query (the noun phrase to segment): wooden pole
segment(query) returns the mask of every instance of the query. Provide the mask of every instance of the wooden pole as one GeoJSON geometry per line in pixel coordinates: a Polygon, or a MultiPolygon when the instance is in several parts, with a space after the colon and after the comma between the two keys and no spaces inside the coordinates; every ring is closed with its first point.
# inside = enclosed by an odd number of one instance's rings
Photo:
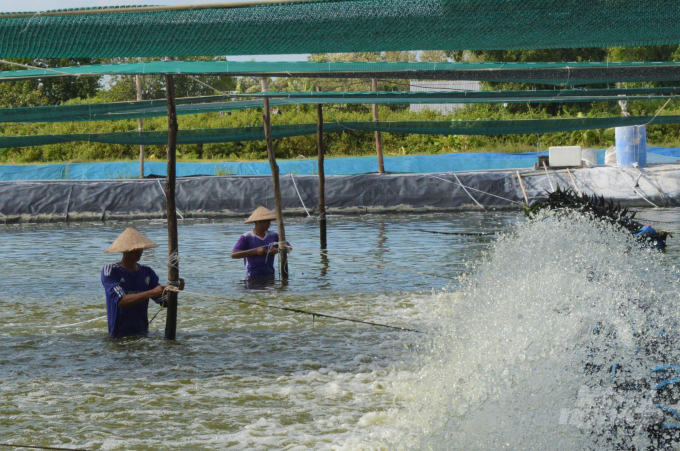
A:
{"type": "MultiPolygon", "coordinates": [[[[375,134],[376,146],[378,162],[379,173],[384,174],[385,172],[383,156],[383,146],[382,139],[380,131],[376,131],[375,134]]],[[[378,105],[374,103],[372,107],[373,115],[373,121],[378,122],[379,120],[378,105]]],[[[378,88],[377,83],[377,79],[372,79],[372,91],[377,92],[378,88]]]]}
{"type": "MultiPolygon", "coordinates": [[[[140,178],[144,178],[145,176],[144,166],[145,162],[145,146],[140,144],[140,178]]],[[[136,81],[137,101],[143,101],[142,92],[141,75],[136,75],[136,81]]],[[[138,122],[138,128],[139,132],[143,132],[143,119],[139,117],[138,122]]]]}
{"type": "MultiPolygon", "coordinates": [[[[168,284],[179,284],[179,265],[177,219],[175,196],[176,174],[176,154],[178,127],[175,98],[174,80],[172,75],[165,75],[168,116],[168,140],[167,173],[165,192],[166,196],[167,212],[169,265],[168,284]]],[[[167,292],[167,316],[165,334],[165,340],[175,340],[176,336],[178,293],[174,292],[167,292]]]]}
{"type": "MultiPolygon", "coordinates": [[[[279,175],[279,168],[277,164],[276,159],[271,129],[271,119],[270,102],[268,97],[263,97],[263,117],[267,151],[269,159],[274,187],[275,201],[275,211],[277,222],[279,238],[279,242],[286,243],[284,220],[283,222],[282,203],[279,175]]],[[[286,249],[281,249],[279,254],[282,280],[289,278],[287,250],[286,249]]],[[[261,81],[263,93],[268,91],[268,79],[264,78],[261,81]]]]}
{"type": "MultiPolygon", "coordinates": [[[[318,170],[319,184],[319,190],[318,194],[319,208],[320,232],[321,249],[327,249],[327,228],[325,202],[325,168],[324,166],[325,150],[323,134],[323,126],[324,122],[323,113],[323,108],[322,104],[317,104],[317,118],[318,122],[317,133],[318,170]]],[[[319,86],[316,91],[320,91],[319,86]]]]}
{"type": "Polygon", "coordinates": [[[529,202],[528,197],[523,184],[521,176],[519,172],[520,171],[516,171],[516,174],[522,191],[524,196],[526,205],[529,205],[529,202]]]}

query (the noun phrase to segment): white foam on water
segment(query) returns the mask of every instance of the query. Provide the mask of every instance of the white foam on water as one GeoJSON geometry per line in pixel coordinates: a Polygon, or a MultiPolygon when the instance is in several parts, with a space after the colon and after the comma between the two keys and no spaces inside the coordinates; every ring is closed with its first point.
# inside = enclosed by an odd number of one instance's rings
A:
{"type": "MultiPolygon", "coordinates": [[[[674,350],[658,353],[648,331],[664,330],[672,343],[676,336],[677,272],[668,256],[638,249],[629,236],[579,220],[549,218],[519,227],[490,247],[487,241],[421,236],[416,248],[384,262],[446,275],[454,282],[462,257],[478,261],[479,252],[487,250],[485,259],[471,266],[462,284],[446,291],[413,292],[408,274],[368,272],[358,264],[331,261],[329,281],[339,286],[331,290],[255,294],[232,290],[227,297],[260,301],[424,330],[422,335],[319,319],[313,324],[308,317],[184,296],[181,305],[181,339],[174,345],[162,341],[163,313],[159,316],[149,339],[106,340],[105,323],[86,324],[71,329],[36,329],[35,325],[72,323],[74,318],[100,316],[104,300],[97,278],[103,261],[87,261],[89,268],[74,264],[59,267],[60,286],[77,291],[57,294],[48,305],[39,296],[43,271],[26,283],[22,278],[33,270],[23,255],[13,255],[23,269],[6,278],[13,290],[28,290],[27,296],[0,301],[0,332],[6,335],[0,354],[0,429],[15,442],[92,449],[128,450],[213,449],[291,450],[476,449],[607,449],[617,445],[602,440],[602,432],[616,426],[619,443],[648,445],[644,427],[657,421],[659,397],[644,398],[645,389],[623,393],[611,383],[610,365],[619,362],[624,370],[616,378],[649,380],[649,369],[658,363],[680,362],[674,350]],[[427,259],[434,250],[452,258],[427,259]],[[634,406],[641,414],[626,414],[634,406]]],[[[184,268],[197,291],[220,293],[229,275],[212,271],[223,259],[213,258],[215,237],[197,227],[184,268]]],[[[412,243],[411,223],[405,223],[403,234],[387,233],[396,249],[412,243]]],[[[45,233],[40,245],[20,248],[49,248],[55,237],[45,233]]],[[[354,223],[346,228],[356,236],[354,223]]]]}
{"type": "MultiPolygon", "coordinates": [[[[440,323],[423,338],[416,353],[419,370],[408,374],[391,374],[393,397],[404,399],[403,407],[394,410],[390,424],[372,431],[372,435],[345,442],[345,449],[382,448],[448,450],[522,449],[527,450],[638,449],[663,449],[644,429],[659,420],[658,395],[650,390],[650,370],[660,364],[680,362],[677,337],[678,270],[661,253],[640,248],[629,234],[582,218],[547,215],[536,221],[521,224],[496,242],[485,259],[474,265],[458,291],[436,293],[429,301],[440,323]],[[615,388],[623,379],[640,385],[637,390],[615,388]],[[621,368],[615,375],[610,371],[615,362],[621,368]]],[[[359,425],[384,423],[381,416],[365,414],[359,425]]]]}

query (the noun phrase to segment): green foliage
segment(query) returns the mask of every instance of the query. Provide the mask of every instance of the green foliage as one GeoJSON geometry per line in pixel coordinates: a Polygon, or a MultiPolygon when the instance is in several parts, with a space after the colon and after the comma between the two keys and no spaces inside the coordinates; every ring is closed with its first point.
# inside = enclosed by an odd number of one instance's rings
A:
{"type": "MultiPolygon", "coordinates": [[[[9,107],[54,105],[61,104],[73,99],[83,99],[93,96],[99,91],[101,77],[52,77],[48,78],[6,82],[0,83],[0,107],[9,107]]],[[[99,64],[102,60],[94,59],[13,59],[7,61],[43,68],[63,67],[94,64],[99,64]]],[[[22,70],[22,67],[0,64],[0,70],[22,70]]]]}
{"type": "Polygon", "coordinates": [[[642,46],[620,47],[611,48],[608,50],[609,60],[617,62],[634,61],[676,61],[680,60],[680,46],[676,45],[666,45],[662,46],[642,46]]]}
{"type": "Polygon", "coordinates": [[[236,170],[232,168],[220,168],[216,166],[216,175],[221,176],[225,176],[234,175],[236,174],[236,170]]]}
{"type": "MultiPolygon", "coordinates": [[[[432,154],[454,152],[524,152],[554,145],[579,143],[584,147],[608,147],[614,140],[612,129],[534,135],[474,136],[442,136],[382,133],[385,155],[432,154]]],[[[309,61],[462,61],[529,61],[680,60],[680,46],[657,46],[602,49],[522,50],[489,52],[396,52],[310,55],[309,61]]],[[[135,76],[88,79],[63,78],[0,83],[0,107],[38,106],[59,103],[93,103],[134,100],[136,96],[135,76]]],[[[513,120],[619,116],[622,112],[616,102],[586,104],[538,104],[472,105],[445,116],[429,110],[413,113],[405,106],[380,106],[380,121],[513,120]]],[[[77,142],[0,151],[0,162],[9,163],[127,160],[137,159],[139,146],[77,142]]],[[[263,160],[267,158],[265,141],[178,146],[178,157],[184,160],[210,160],[214,161],[263,160]]],[[[0,124],[0,135],[22,135],[120,132],[137,130],[137,120],[111,122],[30,124],[0,124]]],[[[177,97],[212,95],[220,91],[256,92],[261,90],[259,78],[250,77],[202,76],[197,78],[202,84],[188,76],[175,76],[177,97]]],[[[370,79],[351,79],[278,78],[270,80],[270,91],[311,91],[319,87],[323,90],[371,91],[370,79]]],[[[221,116],[217,112],[179,117],[180,129],[193,129],[256,126],[262,125],[261,110],[238,111],[221,116]]],[[[375,155],[374,133],[347,131],[326,135],[328,157],[375,155]]],[[[316,157],[316,136],[299,136],[275,141],[278,158],[316,157]]],[[[370,105],[325,105],[324,112],[325,121],[371,121],[372,117],[370,105]]],[[[280,108],[281,114],[272,116],[273,124],[315,123],[317,119],[315,105],[292,105],[280,108]]],[[[680,145],[680,125],[656,125],[647,128],[648,143],[658,145],[680,145]]],[[[165,92],[163,76],[142,76],[143,99],[164,98],[165,92]]],[[[110,60],[16,60],[23,63],[43,67],[75,64],[133,62],[141,59],[110,60]]],[[[664,101],[627,102],[630,115],[655,115],[663,105],[664,101]]],[[[408,90],[408,80],[379,80],[379,91],[408,90]]],[[[167,130],[167,118],[144,119],[144,130],[167,130]]],[[[165,159],[165,146],[146,146],[148,160],[165,159]]],[[[672,100],[660,114],[680,114],[680,103],[672,100]]],[[[493,89],[532,89],[537,86],[518,84],[501,84],[493,89]]],[[[0,69],[16,70],[7,66],[0,69]]]]}
{"type": "MultiPolygon", "coordinates": [[[[235,77],[212,75],[201,75],[194,76],[177,75],[174,77],[176,98],[213,95],[237,90],[237,83],[235,77]]],[[[109,79],[105,89],[100,90],[97,95],[97,102],[114,102],[135,100],[137,95],[135,76],[116,76],[109,79]]],[[[163,75],[146,75],[141,77],[142,87],[142,100],[160,99],[165,97],[165,80],[163,75]]],[[[107,60],[107,63],[114,64],[150,61],[152,59],[117,59],[107,60]]],[[[198,57],[191,60],[198,61],[212,61],[218,59],[209,57],[198,57]]]]}
{"type": "MultiPolygon", "coordinates": [[[[613,141],[613,130],[595,130],[583,132],[563,132],[540,135],[533,134],[494,136],[445,136],[383,133],[384,155],[435,154],[453,152],[523,152],[535,150],[538,142],[543,150],[549,146],[579,143],[585,147],[607,148],[613,141]]],[[[618,116],[621,112],[614,106],[593,105],[588,113],[579,113],[576,108],[565,108],[554,117],[545,110],[535,108],[513,111],[500,105],[473,105],[444,116],[430,110],[414,113],[407,109],[397,110],[380,106],[380,121],[411,121],[555,119],[579,117],[618,116]]],[[[8,150],[0,154],[0,162],[11,163],[129,160],[137,159],[139,147],[96,143],[77,142],[8,150]]],[[[195,145],[179,145],[177,157],[186,160],[232,161],[245,160],[267,160],[265,141],[195,145]]],[[[137,130],[137,120],[111,122],[28,124],[6,124],[0,128],[0,135],[20,135],[120,132],[137,130]]],[[[217,113],[181,116],[179,120],[180,129],[189,129],[258,126],[262,124],[261,111],[247,110],[221,116],[217,113]]],[[[326,135],[328,157],[375,155],[374,132],[345,131],[326,135]]],[[[275,142],[278,158],[295,158],[301,155],[310,159],[316,156],[316,135],[280,139],[275,142]]],[[[323,110],[326,122],[345,121],[371,121],[372,117],[370,108],[362,105],[350,107],[339,105],[326,105],[323,110]]],[[[294,105],[280,108],[281,114],[272,116],[273,124],[316,123],[316,109],[308,105],[294,105]]],[[[648,143],[659,145],[677,145],[680,141],[680,125],[656,125],[647,127],[648,143]]],[[[633,115],[654,115],[664,105],[663,101],[630,102],[629,109],[633,115]]],[[[145,119],[144,130],[167,130],[167,118],[145,119]]],[[[165,159],[166,146],[147,146],[148,160],[165,159]]],[[[680,114],[680,102],[671,101],[661,114],[680,114]]]]}

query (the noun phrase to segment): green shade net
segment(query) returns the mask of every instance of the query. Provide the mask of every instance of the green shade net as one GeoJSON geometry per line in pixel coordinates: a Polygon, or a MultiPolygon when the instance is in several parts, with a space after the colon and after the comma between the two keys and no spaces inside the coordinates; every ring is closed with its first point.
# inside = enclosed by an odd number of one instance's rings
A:
{"type": "MultiPolygon", "coordinates": [[[[401,92],[311,92],[265,93],[271,97],[270,106],[275,107],[303,104],[378,104],[382,105],[508,103],[568,103],[581,102],[634,101],[677,98],[680,88],[676,87],[665,87],[661,88],[646,88],[583,90],[503,91],[401,92]]],[[[21,123],[102,121],[162,117],[167,115],[166,100],[153,100],[149,101],[17,108],[0,109],[0,123],[16,122],[21,123]]],[[[243,110],[264,107],[261,99],[225,102],[226,96],[177,99],[177,115],[183,115],[243,110]]]]}
{"type": "Polygon", "coordinates": [[[680,43],[680,2],[674,0],[329,0],[320,1],[158,12],[119,12],[100,14],[90,11],[76,15],[26,14],[22,16],[8,14],[0,16],[0,58],[182,57],[205,55],[295,54],[308,53],[414,50],[487,50],[661,45],[680,43]]]}
{"type": "Polygon", "coordinates": [[[21,70],[0,72],[0,81],[63,76],[67,74],[76,76],[176,74],[181,75],[216,75],[325,78],[368,78],[466,80],[494,82],[510,82],[575,86],[580,85],[625,82],[659,82],[680,80],[680,62],[627,62],[619,63],[591,62],[555,63],[502,63],[498,62],[478,63],[413,63],[403,62],[391,63],[341,62],[329,63],[293,62],[164,61],[152,62],[111,65],[95,65],[54,68],[50,71],[40,70],[21,70]]]}
{"type": "MultiPolygon", "coordinates": [[[[631,117],[525,120],[404,122],[337,122],[324,124],[324,133],[345,132],[371,132],[376,131],[405,134],[455,135],[497,135],[563,132],[591,129],[601,129],[637,125],[674,124],[680,123],[680,116],[640,116],[631,117]]],[[[0,137],[0,148],[12,148],[64,143],[80,141],[128,145],[166,145],[168,141],[167,131],[151,131],[145,132],[133,131],[121,133],[54,135],[22,136],[10,136],[0,137]]],[[[202,144],[265,140],[263,127],[240,127],[216,129],[180,130],[178,136],[178,144],[202,144]]],[[[274,139],[316,134],[318,124],[272,125],[272,135],[274,139]]]]}

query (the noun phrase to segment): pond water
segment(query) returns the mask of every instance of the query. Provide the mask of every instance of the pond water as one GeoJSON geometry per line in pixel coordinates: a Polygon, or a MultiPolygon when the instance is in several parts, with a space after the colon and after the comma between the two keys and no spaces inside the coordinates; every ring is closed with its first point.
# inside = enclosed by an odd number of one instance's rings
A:
{"type": "MultiPolygon", "coordinates": [[[[499,445],[497,439],[530,450],[537,441],[525,434],[514,435],[497,424],[493,441],[473,421],[492,421],[484,416],[495,394],[486,377],[495,373],[500,353],[516,350],[491,346],[504,337],[490,329],[488,349],[471,339],[471,328],[482,317],[502,328],[502,315],[480,301],[502,295],[502,284],[523,290],[530,272],[542,271],[528,262],[542,259],[551,240],[558,251],[580,246],[555,221],[533,231],[519,213],[463,213],[446,215],[333,217],[328,224],[329,257],[319,255],[318,226],[313,220],[291,220],[287,225],[287,238],[296,249],[291,256],[291,279],[262,290],[245,289],[243,262],[230,259],[230,251],[240,234],[249,229],[239,221],[196,220],[179,222],[181,276],[187,279],[187,290],[224,297],[226,301],[181,294],[177,342],[163,341],[164,311],[155,319],[149,338],[108,339],[105,320],[72,325],[105,315],[105,300],[100,281],[101,268],[118,257],[102,253],[126,226],[133,225],[162,246],[145,254],[141,262],[154,267],[164,281],[167,251],[164,221],[58,225],[21,225],[0,227],[0,434],[4,443],[114,450],[212,449],[381,449],[404,448],[461,449],[499,445]],[[232,300],[259,302],[417,329],[427,333],[417,334],[311,317],[236,303],[232,300]],[[476,274],[487,283],[487,292],[469,288],[476,274]],[[474,396],[469,384],[476,376],[484,396],[474,396]],[[512,231],[519,225],[521,230],[502,240],[487,233],[512,231]],[[454,344],[466,330],[465,347],[454,344]],[[503,268],[494,267],[493,260],[505,262],[503,268]],[[475,300],[463,308],[460,299],[475,300]]],[[[552,315],[537,307],[547,291],[561,288],[540,285],[505,297],[511,305],[552,315]]],[[[600,260],[588,261],[588,249],[614,245],[585,232],[577,238],[586,246],[565,257],[595,268],[600,260]]],[[[678,210],[645,210],[642,215],[668,231],[680,231],[678,210]]],[[[655,266],[672,272],[680,253],[677,239],[670,239],[668,253],[654,256],[655,266]]],[[[613,296],[607,287],[594,292],[583,289],[575,297],[586,298],[613,296]]],[[[612,274],[625,273],[626,259],[615,266],[605,261],[612,274]]],[[[518,397],[495,398],[494,405],[519,403],[518,397]]],[[[564,426],[563,435],[584,438],[582,431],[564,426]]],[[[523,332],[527,337],[541,332],[554,321],[523,332]]],[[[557,276],[566,277],[570,267],[556,265],[557,276]]],[[[553,363],[567,357],[558,353],[544,359],[553,363]]],[[[524,367],[503,363],[511,373],[524,367]]],[[[516,416],[515,430],[528,417],[516,416]]],[[[670,276],[652,282],[664,287],[670,276]]],[[[511,384],[529,384],[521,376],[511,384]]],[[[512,325],[518,314],[512,306],[512,325]]],[[[572,381],[572,392],[582,386],[572,381]]]]}

